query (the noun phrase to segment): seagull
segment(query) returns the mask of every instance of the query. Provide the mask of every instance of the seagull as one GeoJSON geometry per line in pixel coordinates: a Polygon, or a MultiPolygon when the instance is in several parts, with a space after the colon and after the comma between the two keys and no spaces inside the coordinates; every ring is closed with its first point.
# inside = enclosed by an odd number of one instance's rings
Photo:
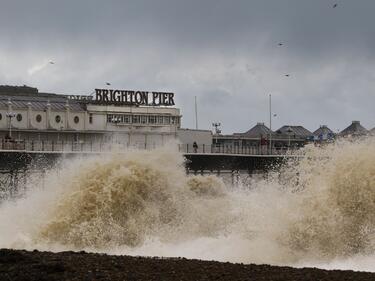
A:
{"type": "Polygon", "coordinates": [[[333,8],[336,8],[338,5],[336,2],[333,6],[333,8]]]}
{"type": "Polygon", "coordinates": [[[278,46],[283,46],[283,43],[278,43],[278,46]]]}
{"type": "Polygon", "coordinates": [[[50,64],[56,64],[52,61],[49,61],[50,64]]]}
{"type": "Polygon", "coordinates": [[[108,86],[112,84],[108,82],[106,82],[106,86],[107,84],[108,86]]]}
{"type": "Polygon", "coordinates": [[[287,77],[288,77],[291,75],[289,74],[284,75],[287,77]]]}

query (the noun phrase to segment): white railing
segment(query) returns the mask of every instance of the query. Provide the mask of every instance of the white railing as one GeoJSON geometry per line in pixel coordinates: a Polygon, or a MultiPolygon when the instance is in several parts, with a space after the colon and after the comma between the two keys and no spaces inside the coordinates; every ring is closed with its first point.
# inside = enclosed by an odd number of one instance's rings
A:
{"type": "Polygon", "coordinates": [[[220,154],[243,155],[286,155],[293,154],[300,148],[296,147],[290,147],[292,148],[283,147],[277,148],[273,146],[270,150],[268,146],[260,146],[238,145],[207,145],[203,144],[196,147],[192,144],[179,144],[179,152],[186,154],[220,154]]]}
{"type": "MultiPolygon", "coordinates": [[[[87,153],[118,152],[125,151],[129,149],[142,149],[149,150],[157,148],[158,146],[154,144],[149,144],[139,143],[137,144],[121,143],[89,142],[59,141],[54,141],[50,140],[46,141],[33,140],[11,141],[2,139],[0,142],[0,151],[4,152],[11,151],[15,151],[35,153],[87,153]]],[[[178,144],[178,151],[184,154],[210,154],[241,155],[289,155],[294,154],[299,148],[288,148],[286,147],[278,148],[273,147],[271,151],[268,146],[254,146],[210,145],[206,145],[204,144],[196,146],[192,144],[178,144]]]]}

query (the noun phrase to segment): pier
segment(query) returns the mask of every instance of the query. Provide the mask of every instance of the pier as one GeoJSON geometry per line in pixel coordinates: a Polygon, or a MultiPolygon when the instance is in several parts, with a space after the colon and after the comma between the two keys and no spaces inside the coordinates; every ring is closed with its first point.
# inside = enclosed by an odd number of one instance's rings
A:
{"type": "MultiPolygon", "coordinates": [[[[138,149],[151,150],[157,148],[156,146],[130,146],[124,143],[79,142],[49,141],[33,141],[11,142],[2,141],[0,147],[0,169],[26,168],[34,162],[38,160],[38,168],[51,167],[54,161],[61,157],[73,157],[76,155],[85,155],[108,154],[114,153],[119,154],[125,154],[132,149],[138,149]]],[[[187,169],[196,171],[201,170],[245,170],[264,169],[271,164],[290,157],[298,157],[296,153],[297,149],[291,150],[287,149],[271,150],[266,147],[244,146],[212,145],[203,145],[195,147],[191,144],[176,144],[177,147],[170,147],[182,154],[187,158],[186,165],[187,169]]]]}
{"type": "MultiPolygon", "coordinates": [[[[2,141],[0,144],[0,197],[16,195],[26,185],[29,174],[37,175],[42,178],[46,171],[56,165],[60,159],[66,159],[91,155],[118,154],[125,154],[132,149],[138,149],[151,150],[157,148],[152,146],[140,147],[116,143],[91,143],[44,141],[33,141],[11,142],[2,141]]],[[[208,174],[225,175],[235,181],[239,173],[250,175],[254,173],[267,171],[271,169],[275,169],[288,158],[293,157],[299,157],[295,150],[277,150],[269,151],[267,148],[255,147],[208,146],[202,145],[194,149],[193,145],[182,145],[174,144],[178,147],[171,146],[171,148],[183,154],[186,159],[186,172],[190,174],[208,174]]]]}

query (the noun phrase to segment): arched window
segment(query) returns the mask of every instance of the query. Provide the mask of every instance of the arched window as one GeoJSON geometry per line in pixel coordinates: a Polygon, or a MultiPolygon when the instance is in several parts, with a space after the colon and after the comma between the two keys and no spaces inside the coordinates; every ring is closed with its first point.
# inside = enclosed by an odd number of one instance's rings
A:
{"type": "Polygon", "coordinates": [[[2,114],[0,112],[0,120],[2,120],[2,114]]]}
{"type": "Polygon", "coordinates": [[[56,115],[55,120],[56,123],[60,123],[61,121],[61,116],[60,115],[56,115]]]}
{"type": "Polygon", "coordinates": [[[74,123],[77,123],[75,124],[79,123],[79,118],[80,117],[76,116],[74,118],[74,123]]]}
{"type": "Polygon", "coordinates": [[[22,114],[17,114],[16,118],[18,122],[19,120],[19,122],[22,121],[22,114]]]}
{"type": "Polygon", "coordinates": [[[42,117],[39,113],[36,117],[36,120],[39,124],[42,120],[42,117]]]}

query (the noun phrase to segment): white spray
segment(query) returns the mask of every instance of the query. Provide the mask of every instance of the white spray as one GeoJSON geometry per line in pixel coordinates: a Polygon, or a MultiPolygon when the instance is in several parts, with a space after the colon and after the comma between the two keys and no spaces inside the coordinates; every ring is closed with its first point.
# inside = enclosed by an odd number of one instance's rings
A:
{"type": "Polygon", "coordinates": [[[321,148],[307,147],[303,152],[305,157],[287,164],[281,171],[275,172],[249,186],[226,187],[220,179],[214,176],[186,176],[181,155],[165,148],[153,151],[130,151],[126,154],[87,158],[64,162],[58,174],[54,170],[46,177],[44,190],[29,186],[28,196],[15,202],[6,202],[0,206],[0,247],[52,250],[83,250],[121,254],[167,256],[179,256],[237,262],[249,262],[304,266],[311,265],[329,268],[348,268],[374,271],[375,213],[375,146],[372,140],[340,143],[321,148]]]}

